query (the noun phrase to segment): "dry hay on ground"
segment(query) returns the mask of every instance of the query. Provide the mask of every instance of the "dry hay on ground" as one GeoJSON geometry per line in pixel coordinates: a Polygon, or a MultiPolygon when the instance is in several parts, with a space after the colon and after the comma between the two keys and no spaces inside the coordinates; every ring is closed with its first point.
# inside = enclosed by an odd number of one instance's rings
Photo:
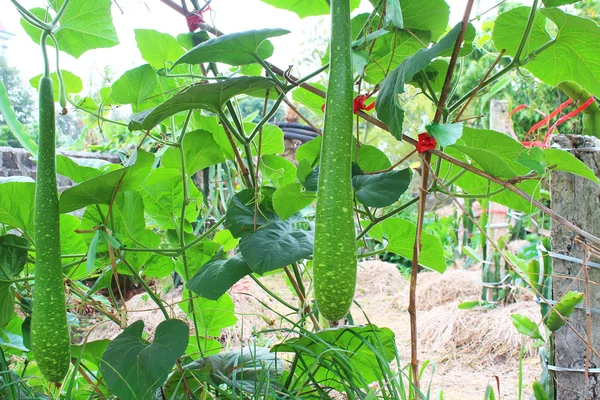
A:
{"type": "Polygon", "coordinates": [[[377,260],[359,262],[358,268],[356,294],[357,297],[378,297],[382,296],[384,297],[397,295],[408,287],[408,282],[400,273],[396,264],[389,263],[377,260]]]}
{"type": "MultiPolygon", "coordinates": [[[[459,310],[457,301],[440,306],[419,314],[419,335],[420,343],[439,354],[440,360],[461,359],[461,363],[467,363],[474,367],[517,359],[519,354],[524,336],[518,332],[512,323],[510,316],[516,313],[527,316],[534,321],[539,320],[539,305],[534,302],[525,302],[517,303],[492,309],[459,310]]],[[[526,357],[531,357],[537,354],[530,339],[526,344],[526,357]]]]}
{"type": "MultiPolygon", "coordinates": [[[[427,310],[451,302],[459,302],[476,299],[481,295],[481,272],[476,271],[452,269],[446,271],[443,275],[436,272],[419,273],[416,293],[417,299],[417,308],[420,310],[427,310]]],[[[409,295],[409,287],[395,298],[395,305],[402,310],[406,309],[408,305],[409,295]]]]}
{"type": "MultiPolygon", "coordinates": [[[[222,330],[219,341],[229,347],[236,348],[246,343],[253,333],[272,326],[277,316],[264,305],[275,308],[275,301],[271,298],[248,277],[235,284],[230,293],[235,306],[235,312],[238,322],[231,328],[222,330]]],[[[128,317],[127,326],[139,320],[144,322],[144,330],[152,338],[157,327],[165,318],[161,311],[147,294],[143,293],[134,296],[126,302],[127,313],[128,317]]],[[[185,320],[190,326],[190,334],[193,335],[192,323],[187,318],[179,306],[182,298],[182,288],[179,287],[161,296],[171,317],[185,320]]],[[[123,331],[115,322],[107,321],[93,328],[88,340],[113,339],[123,331]]]]}

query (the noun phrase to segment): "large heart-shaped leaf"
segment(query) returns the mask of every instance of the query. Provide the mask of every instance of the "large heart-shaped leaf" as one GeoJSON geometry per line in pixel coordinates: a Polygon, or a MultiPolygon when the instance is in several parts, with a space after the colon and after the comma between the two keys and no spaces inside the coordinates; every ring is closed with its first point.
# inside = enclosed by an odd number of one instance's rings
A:
{"type": "Polygon", "coordinates": [[[190,50],[179,58],[173,65],[174,67],[180,64],[199,64],[209,62],[220,62],[235,66],[250,64],[256,62],[255,54],[263,60],[269,58],[272,54],[274,49],[272,44],[266,40],[267,38],[285,35],[290,31],[283,29],[263,29],[229,34],[214,38],[198,45],[190,50]]]}
{"type": "Polygon", "coordinates": [[[180,56],[184,54],[184,50],[175,38],[167,33],[163,33],[150,29],[135,29],[135,39],[143,59],[156,69],[160,69],[165,67],[165,62],[177,60],[180,56]]]}
{"type": "Polygon", "coordinates": [[[238,238],[253,232],[255,228],[259,228],[273,221],[279,221],[280,219],[273,209],[272,199],[275,189],[270,187],[262,187],[259,193],[260,198],[257,202],[255,190],[251,188],[239,192],[231,198],[228,205],[226,215],[225,225],[231,232],[234,237],[238,238]]]}
{"type": "Polygon", "coordinates": [[[408,188],[412,179],[412,171],[408,168],[400,171],[391,171],[377,174],[367,175],[357,175],[352,178],[352,182],[356,192],[356,199],[365,206],[372,207],[385,207],[395,203],[408,188]]]}
{"type": "MultiPolygon", "coordinates": [[[[80,93],[83,89],[83,84],[81,79],[77,76],[69,71],[65,70],[61,70],[61,74],[63,79],[63,83],[67,94],[72,94],[80,93]]],[[[59,99],[59,92],[60,86],[58,77],[55,71],[50,74],[53,84],[54,99],[59,99]]],[[[30,84],[37,90],[39,87],[39,83],[42,76],[41,74],[30,79],[30,84]]]]}
{"type": "Polygon", "coordinates": [[[135,152],[128,162],[125,167],[93,178],[83,182],[64,191],[61,196],[59,204],[61,213],[66,213],[74,211],[92,204],[109,204],[113,198],[115,191],[124,191],[133,189],[141,184],[146,178],[150,172],[155,156],[140,149],[135,152]]]}
{"type": "MultiPolygon", "coordinates": [[[[416,232],[416,226],[411,222],[398,218],[390,218],[377,225],[369,231],[369,236],[376,240],[383,242],[387,239],[387,251],[392,252],[408,259],[412,259],[416,232]]],[[[420,254],[419,263],[421,265],[441,273],[445,271],[446,267],[446,263],[442,246],[438,238],[423,231],[422,236],[422,246],[420,254]]],[[[364,221],[364,225],[368,224],[368,221],[364,221]]]]}
{"type": "Polygon", "coordinates": [[[127,71],[119,78],[115,81],[111,87],[111,98],[118,104],[131,104],[134,110],[138,110],[140,104],[150,97],[153,93],[158,84],[158,78],[156,72],[149,64],[146,64],[127,71]]]}
{"type": "Polygon", "coordinates": [[[273,205],[275,210],[282,220],[285,220],[289,218],[312,203],[315,199],[314,194],[306,194],[302,188],[302,184],[298,183],[292,183],[277,189],[273,196],[273,205]]]}
{"type": "Polygon", "coordinates": [[[0,327],[4,326],[11,320],[13,315],[15,302],[13,289],[10,283],[5,281],[9,281],[18,276],[24,268],[27,260],[27,250],[24,250],[29,247],[29,243],[25,238],[14,235],[5,235],[0,237],[0,280],[6,282],[0,282],[0,327]]]}
{"type": "Polygon", "coordinates": [[[30,235],[33,235],[33,209],[35,198],[35,184],[31,181],[10,181],[0,182],[0,223],[20,229],[26,232],[30,235]],[[19,202],[14,200],[19,198],[19,202]]]}
{"type": "Polygon", "coordinates": [[[404,85],[413,78],[417,72],[426,68],[431,62],[436,57],[444,51],[453,47],[461,29],[461,24],[457,24],[451,31],[432,47],[420,50],[413,55],[407,58],[391,73],[382,81],[376,104],[377,115],[382,121],[388,125],[393,136],[398,140],[402,140],[402,125],[404,117],[404,112],[401,107],[398,96],[404,92],[404,85]]]}
{"type": "Polygon", "coordinates": [[[237,318],[234,313],[234,304],[230,296],[227,294],[222,295],[218,300],[213,300],[201,297],[193,296],[193,300],[189,300],[192,297],[188,291],[184,291],[183,298],[184,302],[180,303],[180,308],[192,319],[192,310],[189,302],[193,301],[194,314],[198,325],[199,332],[204,336],[211,336],[218,337],[222,329],[232,326],[237,322],[237,318]]]}
{"type": "MultiPolygon", "coordinates": [[[[600,57],[600,49],[597,45],[600,40],[600,28],[593,20],[568,14],[557,8],[547,8],[541,10],[536,16],[530,38],[521,59],[542,46],[552,41],[550,45],[536,55],[524,67],[545,83],[555,86],[566,81],[576,82],[584,89],[595,96],[600,97],[600,65],[597,61],[600,57]],[[554,39],[545,28],[548,19],[555,23],[559,31],[554,39]]],[[[493,35],[493,39],[497,49],[506,49],[506,54],[515,55],[527,22],[530,7],[520,7],[501,14],[496,20],[493,35]]]]}
{"type": "Polygon", "coordinates": [[[177,94],[157,107],[132,116],[129,126],[129,130],[149,130],[153,128],[165,119],[179,112],[195,109],[205,109],[214,113],[218,113],[226,102],[233,97],[242,94],[253,93],[274,87],[274,82],[269,79],[261,77],[237,77],[214,83],[194,85],[177,94]]]}
{"type": "Polygon", "coordinates": [[[102,174],[104,172],[99,169],[106,165],[111,164],[106,161],[98,159],[92,159],[72,158],[62,155],[56,155],[57,168],[57,172],[62,175],[78,183],[91,179],[102,174]]]}
{"type": "Polygon", "coordinates": [[[198,272],[192,277],[186,285],[186,288],[199,295],[210,300],[217,300],[224,294],[238,281],[252,272],[243,257],[239,254],[227,259],[222,251],[221,251],[200,268],[198,272]]]}
{"type": "MultiPolygon", "coordinates": [[[[142,195],[146,212],[157,224],[160,229],[179,229],[180,219],[180,215],[183,199],[183,184],[181,171],[174,168],[167,168],[161,167],[152,171],[146,180],[142,185],[140,191],[142,195]]],[[[190,178],[188,183],[190,200],[194,202],[200,208],[202,196],[190,178]]],[[[193,221],[197,218],[199,211],[193,206],[189,206],[186,211],[186,220],[193,221]]]]}
{"type": "Polygon", "coordinates": [[[181,320],[171,319],[162,322],[158,325],[153,342],[149,344],[141,338],[144,326],[144,321],[136,321],[115,338],[103,353],[100,368],[103,377],[112,393],[124,400],[134,399],[139,400],[152,399],[157,388],[164,383],[178,358],[185,353],[189,338],[189,327],[181,320]]]}
{"type": "MultiPolygon", "coordinates": [[[[209,131],[198,130],[187,133],[183,141],[182,145],[184,152],[186,164],[186,173],[191,176],[200,170],[212,165],[216,165],[225,161],[225,157],[209,131]]],[[[178,148],[169,148],[164,153],[162,159],[162,164],[164,167],[181,169],[181,160],[178,148]]]]}
{"type": "Polygon", "coordinates": [[[294,230],[292,224],[285,222],[273,222],[250,234],[243,237],[240,241],[239,248],[251,270],[261,275],[267,272],[279,269],[306,258],[312,255],[313,251],[314,235],[314,231],[294,230]]]}
{"type": "MultiPolygon", "coordinates": [[[[111,0],[97,0],[93,1],[83,0],[72,0],[65,11],[55,34],[61,50],[77,58],[87,51],[92,49],[113,47],[119,43],[111,16],[111,0]]],[[[22,19],[20,23],[35,43],[40,43],[41,30],[35,28],[22,19]]],[[[46,15],[46,9],[36,8],[29,11],[44,21],[46,15]]],[[[51,2],[53,11],[58,11],[65,0],[51,2]]],[[[48,40],[48,44],[53,45],[52,41],[48,40]]]]}

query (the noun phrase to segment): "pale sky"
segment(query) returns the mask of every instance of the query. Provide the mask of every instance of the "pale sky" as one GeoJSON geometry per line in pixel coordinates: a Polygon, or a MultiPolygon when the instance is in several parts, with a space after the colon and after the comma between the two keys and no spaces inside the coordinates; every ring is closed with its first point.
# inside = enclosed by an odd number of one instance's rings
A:
{"type": "MultiPolygon", "coordinates": [[[[136,46],[133,30],[138,28],[153,29],[175,36],[186,31],[185,19],[158,0],[116,0],[117,6],[113,0],[112,14],[120,44],[114,48],[90,50],[77,60],[65,53],[61,53],[61,69],[69,70],[79,76],[87,88],[90,77],[97,81],[106,64],[110,65],[117,77],[127,70],[144,63],[136,46]]],[[[298,57],[308,33],[323,29],[327,17],[309,17],[302,20],[293,13],[275,8],[258,0],[212,0],[210,17],[215,26],[225,33],[264,28],[284,28],[293,32],[282,37],[272,39],[276,51],[270,61],[284,69],[298,57]]],[[[17,35],[9,41],[6,54],[9,65],[20,68],[22,78],[27,80],[42,72],[42,62],[39,46],[26,35],[19,22],[20,17],[10,0],[0,0],[0,21],[9,32],[17,35]]],[[[461,18],[465,0],[447,0],[451,7],[451,25],[457,23],[461,18]]],[[[496,4],[495,0],[478,0],[476,13],[483,11],[496,4]]],[[[41,0],[20,0],[26,8],[39,7],[45,3],[41,0]]],[[[356,13],[370,11],[372,7],[367,0],[363,0],[360,8],[356,13]]]]}

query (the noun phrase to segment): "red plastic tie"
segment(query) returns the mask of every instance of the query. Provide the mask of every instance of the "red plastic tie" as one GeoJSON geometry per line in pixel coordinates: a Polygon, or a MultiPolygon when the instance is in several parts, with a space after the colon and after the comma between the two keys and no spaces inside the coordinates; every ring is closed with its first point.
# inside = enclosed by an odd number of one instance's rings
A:
{"type": "Polygon", "coordinates": [[[373,102],[367,106],[365,103],[369,98],[371,96],[364,94],[356,97],[353,102],[353,111],[355,114],[362,110],[369,111],[373,109],[375,105],[375,102],[373,102]]]}
{"type": "Polygon", "coordinates": [[[418,135],[418,141],[416,145],[416,148],[419,154],[436,148],[437,144],[437,141],[427,133],[422,133],[418,135]]]}
{"type": "Polygon", "coordinates": [[[203,17],[204,12],[209,11],[211,6],[207,6],[207,7],[200,11],[195,11],[187,15],[186,19],[188,27],[190,32],[194,32],[195,31],[199,28],[200,24],[204,23],[205,21],[203,17]]]}

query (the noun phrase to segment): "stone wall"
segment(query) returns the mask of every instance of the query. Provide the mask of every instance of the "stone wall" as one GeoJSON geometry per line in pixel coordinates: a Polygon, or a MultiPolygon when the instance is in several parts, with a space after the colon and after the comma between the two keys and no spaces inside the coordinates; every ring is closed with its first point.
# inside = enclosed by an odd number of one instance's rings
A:
{"type": "MultiPolygon", "coordinates": [[[[26,176],[36,180],[36,164],[33,160],[31,155],[24,149],[7,147],[0,147],[0,177],[26,176]]],[[[116,154],[96,153],[65,151],[60,151],[57,153],[76,159],[89,159],[104,160],[114,164],[122,162],[116,154]]],[[[58,175],[58,184],[59,188],[64,188],[72,186],[73,182],[69,179],[58,175]]]]}

